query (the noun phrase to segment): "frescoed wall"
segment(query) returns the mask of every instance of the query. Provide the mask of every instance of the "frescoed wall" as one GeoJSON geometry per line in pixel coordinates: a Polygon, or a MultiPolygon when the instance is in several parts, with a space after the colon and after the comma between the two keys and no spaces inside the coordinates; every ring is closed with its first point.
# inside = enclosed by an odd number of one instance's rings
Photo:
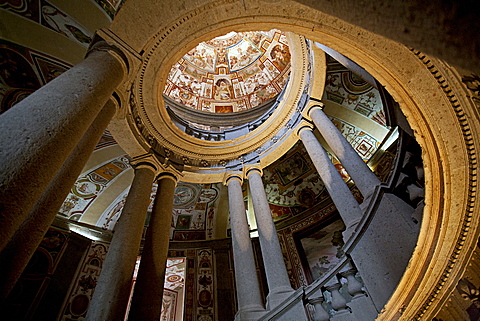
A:
{"type": "Polygon", "coordinates": [[[297,214],[309,208],[316,203],[320,202],[328,197],[325,191],[325,187],[313,165],[306,151],[301,143],[298,143],[277,162],[264,170],[263,179],[267,196],[274,219],[278,221],[297,214]]]}
{"type": "Polygon", "coordinates": [[[311,215],[294,223],[285,228],[278,230],[278,235],[282,250],[284,259],[292,286],[296,289],[302,286],[308,285],[311,281],[309,267],[305,264],[304,260],[303,248],[298,244],[299,240],[299,235],[302,235],[302,231],[311,229],[335,215],[336,209],[333,203],[330,203],[311,215]]]}
{"type": "Polygon", "coordinates": [[[57,7],[45,0],[7,0],[0,3],[0,8],[6,10],[10,11],[23,17],[31,20],[70,39],[87,48],[92,39],[93,35],[90,31],[57,7]]]}
{"type": "Polygon", "coordinates": [[[327,75],[323,99],[337,103],[366,117],[374,121],[383,126],[387,125],[380,94],[376,89],[354,73],[342,65],[334,59],[327,55],[327,75]]]}
{"type": "Polygon", "coordinates": [[[334,117],[333,116],[329,116],[332,122],[339,130],[342,134],[352,146],[358,154],[364,161],[368,161],[370,158],[379,147],[381,142],[379,142],[373,137],[360,128],[345,121],[334,117]]]}
{"type": "Polygon", "coordinates": [[[88,208],[96,199],[102,191],[108,187],[116,178],[127,170],[131,168],[128,159],[127,155],[123,155],[105,163],[81,175],[77,180],[59,211],[59,214],[73,220],[80,220],[82,216],[88,208]]]}
{"type": "MultiPolygon", "coordinates": [[[[318,205],[329,199],[329,195],[317,171],[311,162],[310,157],[301,143],[297,143],[292,149],[276,162],[264,170],[263,178],[265,189],[272,214],[276,222],[308,212],[319,210],[318,205]]],[[[339,173],[346,182],[350,182],[350,177],[338,160],[332,154],[328,153],[334,165],[339,173]]],[[[359,131],[354,131],[357,149],[366,144],[364,138],[375,140],[366,134],[359,131]]],[[[378,143],[375,143],[365,154],[369,156],[377,149],[378,143]]]]}
{"type": "Polygon", "coordinates": [[[94,292],[97,282],[99,276],[109,247],[109,244],[101,242],[92,242],[91,246],[90,246],[83,262],[75,278],[72,283],[72,287],[64,305],[62,316],[60,320],[64,321],[83,320],[85,316],[94,292]]]}
{"type": "Polygon", "coordinates": [[[95,1],[105,12],[112,20],[121,7],[125,2],[127,0],[95,0],[95,1]]]}
{"type": "Polygon", "coordinates": [[[65,306],[64,298],[69,298],[70,307],[76,316],[67,320],[77,320],[87,308],[91,295],[91,289],[95,286],[94,282],[99,272],[98,267],[102,265],[101,254],[96,262],[91,251],[91,241],[77,234],[63,229],[51,227],[47,232],[28,264],[19,280],[7,299],[2,304],[3,308],[2,320],[14,321],[19,320],[55,320],[63,313],[65,306]],[[89,268],[85,263],[88,252],[91,258],[89,268]],[[75,295],[69,296],[74,287],[75,295]]]}
{"type": "Polygon", "coordinates": [[[217,209],[218,197],[220,188],[219,184],[199,184],[179,183],[176,188],[175,193],[173,216],[173,220],[172,224],[176,227],[173,236],[173,240],[178,241],[200,240],[211,239],[214,237],[214,225],[217,209]]]}
{"type": "Polygon", "coordinates": [[[344,223],[340,220],[336,220],[336,221],[318,230],[312,232],[299,239],[299,244],[301,246],[313,281],[321,277],[337,264],[344,255],[342,248],[344,244],[342,234],[345,229],[344,223]]]}
{"type": "Polygon", "coordinates": [[[185,275],[185,297],[183,321],[210,321],[219,320],[216,316],[215,295],[216,297],[216,278],[218,272],[223,273],[231,271],[217,271],[214,262],[214,258],[215,254],[213,248],[200,248],[184,250],[170,250],[168,255],[179,256],[184,256],[186,260],[185,275]]]}
{"type": "Polygon", "coordinates": [[[23,99],[40,87],[58,76],[70,68],[70,65],[51,56],[42,53],[4,40],[0,40],[0,113],[4,112],[23,99]]]}

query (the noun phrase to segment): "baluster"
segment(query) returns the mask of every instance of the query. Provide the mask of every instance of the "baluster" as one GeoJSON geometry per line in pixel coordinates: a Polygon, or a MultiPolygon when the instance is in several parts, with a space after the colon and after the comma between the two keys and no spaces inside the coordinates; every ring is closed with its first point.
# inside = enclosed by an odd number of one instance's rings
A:
{"type": "Polygon", "coordinates": [[[351,317],[354,320],[373,320],[377,318],[378,313],[370,297],[368,297],[364,291],[362,284],[355,276],[358,271],[350,261],[345,267],[345,270],[344,270],[338,274],[347,280],[347,291],[352,297],[351,301],[348,304],[350,310],[352,314],[351,317]]]}
{"type": "Polygon", "coordinates": [[[339,274],[346,279],[347,279],[347,290],[350,295],[354,298],[358,297],[364,294],[364,293],[362,289],[362,284],[355,277],[357,271],[354,267],[350,269],[339,274]]]}
{"type": "Polygon", "coordinates": [[[344,297],[340,294],[339,289],[343,286],[339,283],[333,283],[333,284],[326,286],[325,289],[330,292],[332,297],[332,301],[331,304],[333,309],[338,313],[342,313],[346,311],[349,312],[348,308],[347,303],[344,297]]]}
{"type": "Polygon", "coordinates": [[[313,305],[315,310],[314,319],[314,321],[329,321],[330,317],[328,313],[324,308],[322,304],[325,300],[323,296],[319,296],[319,297],[310,298],[309,300],[309,304],[313,305]]]}

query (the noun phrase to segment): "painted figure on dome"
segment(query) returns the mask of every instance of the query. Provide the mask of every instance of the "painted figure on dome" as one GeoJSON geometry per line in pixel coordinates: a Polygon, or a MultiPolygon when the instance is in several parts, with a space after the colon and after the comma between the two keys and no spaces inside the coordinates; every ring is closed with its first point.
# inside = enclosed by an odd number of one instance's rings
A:
{"type": "Polygon", "coordinates": [[[290,61],[290,53],[288,47],[285,46],[281,44],[276,44],[272,49],[270,53],[270,55],[272,59],[273,64],[280,70],[284,70],[290,61]]]}
{"type": "Polygon", "coordinates": [[[218,80],[217,81],[214,88],[215,92],[214,94],[214,98],[218,100],[227,100],[232,98],[233,97],[231,88],[230,83],[227,79],[223,78],[222,78],[218,80]]]}

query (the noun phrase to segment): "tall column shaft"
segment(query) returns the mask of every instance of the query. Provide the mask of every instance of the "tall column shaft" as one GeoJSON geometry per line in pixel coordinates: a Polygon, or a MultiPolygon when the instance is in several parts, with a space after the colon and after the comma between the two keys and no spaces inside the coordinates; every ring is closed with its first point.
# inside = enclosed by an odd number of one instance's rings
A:
{"type": "Polygon", "coordinates": [[[267,304],[269,309],[278,303],[293,292],[287,272],[276,229],[268,202],[259,170],[253,169],[248,172],[248,179],[251,192],[257,226],[259,234],[259,238],[265,269],[269,291],[267,304]]]}
{"type": "Polygon", "coordinates": [[[232,177],[227,181],[229,202],[233,252],[238,308],[238,314],[250,311],[261,311],[263,310],[258,279],[248,225],[242,191],[240,178],[232,177]]]}
{"type": "Polygon", "coordinates": [[[92,51],[84,61],[50,82],[20,102],[0,116],[0,160],[0,230],[0,250],[2,250],[63,164],[123,78],[126,70],[120,59],[106,51],[92,51]]]}
{"type": "Polygon", "coordinates": [[[151,189],[155,174],[154,168],[141,164],[135,170],[135,176],[129,192],[121,215],[115,227],[112,241],[94,292],[92,300],[86,316],[86,320],[94,321],[107,320],[123,320],[126,310],[129,297],[133,273],[140,246],[143,230],[150,198],[151,189]]]}
{"type": "Polygon", "coordinates": [[[299,134],[299,135],[308,153],[328,191],[339,213],[348,229],[359,221],[363,215],[356,200],[351,193],[348,187],[345,183],[329,158],[327,154],[315,136],[310,128],[301,128],[299,134]]]}
{"type": "Polygon", "coordinates": [[[27,265],[30,259],[41,242],[43,237],[52,223],[57,213],[91,154],[116,110],[115,104],[109,100],[87,131],[37,203],[34,206],[25,220],[0,255],[0,300],[5,298],[13,287],[27,265]]]}
{"type": "Polygon", "coordinates": [[[155,198],[148,229],[139,267],[128,319],[129,321],[136,320],[160,320],[163,296],[166,262],[167,261],[173,206],[174,194],[176,183],[176,178],[167,173],[159,178],[157,193],[155,198]]]}
{"type": "Polygon", "coordinates": [[[317,107],[313,107],[309,112],[310,116],[315,124],[317,129],[324,138],[341,163],[353,180],[363,196],[365,198],[371,195],[374,191],[375,187],[381,183],[374,173],[370,169],[338,129],[331,121],[319,106],[317,107]]]}

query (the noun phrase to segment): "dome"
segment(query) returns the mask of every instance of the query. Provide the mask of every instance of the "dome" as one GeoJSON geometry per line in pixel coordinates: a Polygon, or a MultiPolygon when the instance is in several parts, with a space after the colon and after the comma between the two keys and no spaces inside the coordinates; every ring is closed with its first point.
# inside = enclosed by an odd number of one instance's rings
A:
{"type": "Polygon", "coordinates": [[[250,109],[268,101],[278,95],[286,84],[290,71],[290,53],[287,38],[280,30],[273,29],[269,31],[230,32],[222,36],[201,43],[187,53],[176,63],[171,68],[164,91],[165,95],[182,104],[193,109],[215,113],[230,113],[250,109]]]}

